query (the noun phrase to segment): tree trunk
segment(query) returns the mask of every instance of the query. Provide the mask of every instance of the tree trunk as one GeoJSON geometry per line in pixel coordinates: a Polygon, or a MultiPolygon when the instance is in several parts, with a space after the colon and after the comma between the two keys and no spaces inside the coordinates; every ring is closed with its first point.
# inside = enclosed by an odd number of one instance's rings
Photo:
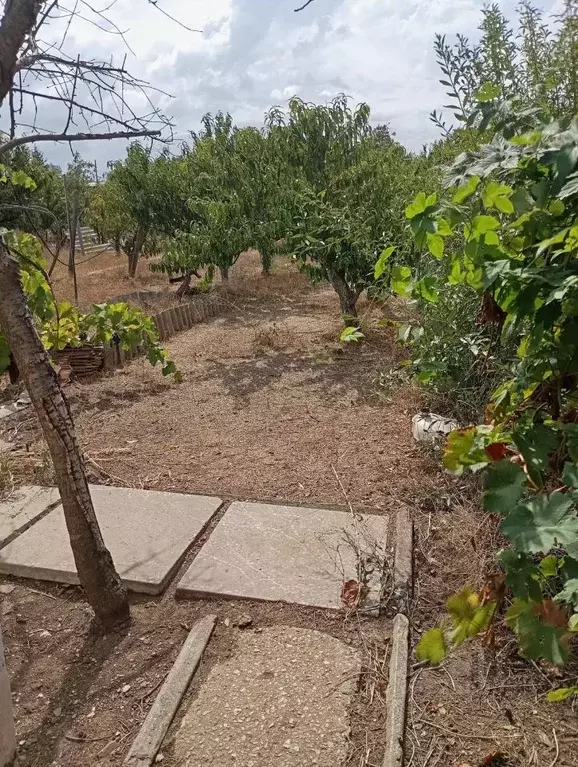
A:
{"type": "Polygon", "coordinates": [[[1,628],[0,626],[0,765],[7,765],[11,764],[16,752],[16,738],[13,715],[11,694],[8,673],[5,664],[1,628]]]}
{"type": "Polygon", "coordinates": [[[129,277],[133,278],[136,276],[136,272],[141,251],[146,239],[147,233],[147,228],[139,225],[135,234],[135,238],[128,257],[128,273],[129,277]]]}
{"type": "Polygon", "coordinates": [[[357,318],[356,302],[363,289],[352,289],[342,275],[330,270],[329,275],[331,283],[339,298],[342,316],[346,317],[357,318]]]}
{"type": "Polygon", "coordinates": [[[273,261],[273,256],[269,252],[265,252],[261,252],[262,276],[268,276],[271,274],[273,261]]]}
{"type": "Polygon", "coordinates": [[[126,591],[116,571],[110,554],[103,541],[89,491],[84,468],[84,462],[77,442],[71,413],[48,355],[37,334],[22,290],[18,263],[0,241],[0,324],[15,358],[35,409],[51,454],[79,580],[98,621],[106,628],[125,622],[130,619],[129,606],[126,591]]]}
{"type": "Polygon", "coordinates": [[[192,277],[192,272],[187,272],[179,287],[176,292],[177,297],[181,300],[187,292],[189,290],[192,277]]]}
{"type": "Polygon", "coordinates": [[[228,283],[229,279],[229,268],[227,267],[219,267],[220,271],[221,281],[225,283],[228,283]]]}
{"type": "Polygon", "coordinates": [[[11,384],[14,385],[18,383],[20,378],[20,374],[19,369],[13,354],[10,352],[10,360],[8,370],[9,379],[11,384]]]}
{"type": "Polygon", "coordinates": [[[55,235],[55,240],[54,245],[55,249],[52,261],[48,270],[48,275],[51,276],[54,269],[59,259],[60,254],[64,239],[63,233],[59,230],[55,235]]]}
{"type": "Polygon", "coordinates": [[[121,236],[119,235],[115,235],[113,239],[114,243],[114,247],[117,255],[121,255],[121,236]]]}

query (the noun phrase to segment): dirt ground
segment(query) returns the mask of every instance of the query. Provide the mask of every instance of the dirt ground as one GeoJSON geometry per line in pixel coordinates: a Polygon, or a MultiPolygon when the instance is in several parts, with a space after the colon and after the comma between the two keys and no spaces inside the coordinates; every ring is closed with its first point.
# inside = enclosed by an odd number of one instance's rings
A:
{"type": "MultiPolygon", "coordinates": [[[[87,308],[93,303],[111,299],[121,295],[143,290],[167,293],[173,287],[169,285],[166,275],[153,273],[149,267],[150,261],[144,258],[140,259],[135,278],[129,278],[127,272],[127,258],[125,254],[117,254],[113,249],[103,253],[89,254],[84,259],[80,255],[77,260],[77,272],[78,304],[81,309],[87,308]]],[[[68,275],[65,253],[57,263],[53,272],[51,280],[57,299],[74,302],[74,282],[68,275]]]]}
{"type": "MultiPolygon", "coordinates": [[[[72,383],[68,393],[93,481],[153,489],[217,494],[225,499],[284,500],[293,503],[347,505],[395,514],[402,504],[410,505],[416,524],[416,582],[412,612],[412,641],[439,620],[446,597],[465,584],[480,586],[488,569],[489,553],[496,538],[492,520],[478,509],[478,490],[468,482],[443,476],[435,460],[412,441],[410,419],[420,405],[417,391],[408,385],[383,384],[402,357],[382,317],[396,318],[399,307],[362,305],[365,343],[343,347],[338,341],[340,322],[335,294],[328,287],[311,287],[289,262],[280,261],[273,277],[262,278],[254,253],[235,266],[226,296],[228,312],[171,339],[167,347],[185,376],[179,386],[139,361],[95,381],[72,383]]],[[[353,711],[349,767],[382,764],[385,678],[382,669],[388,650],[388,620],[377,621],[288,606],[214,601],[175,602],[171,589],[159,600],[134,599],[132,628],[126,633],[97,638],[89,633],[90,612],[75,589],[0,579],[16,589],[2,599],[2,623],[22,750],[19,764],[34,767],[119,766],[193,620],[212,611],[222,619],[248,612],[255,626],[288,625],[318,628],[364,649],[365,672],[353,711]]],[[[578,732],[571,704],[546,704],[545,691],[562,683],[559,672],[521,660],[510,636],[504,635],[493,649],[470,644],[435,671],[414,662],[411,670],[406,767],[516,767],[526,765],[553,767],[574,764],[578,732]]],[[[1,427],[0,438],[20,449],[0,457],[0,485],[51,481],[51,468],[32,413],[25,413],[1,427]]],[[[231,651],[238,629],[220,622],[195,685],[199,685],[213,662],[231,651]]]]}

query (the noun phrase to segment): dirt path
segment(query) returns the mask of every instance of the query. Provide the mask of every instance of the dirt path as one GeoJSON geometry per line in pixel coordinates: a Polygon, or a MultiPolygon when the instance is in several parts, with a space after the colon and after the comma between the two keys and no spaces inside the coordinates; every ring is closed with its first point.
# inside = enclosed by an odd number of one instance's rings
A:
{"type": "MultiPolygon", "coordinates": [[[[255,256],[245,258],[231,274],[230,312],[171,339],[169,351],[184,372],[184,384],[174,385],[141,361],[91,383],[73,383],[68,392],[93,481],[154,489],[195,492],[253,500],[284,500],[308,505],[347,504],[395,513],[402,503],[410,506],[416,526],[414,600],[410,614],[413,644],[424,630],[440,622],[447,596],[466,584],[481,587],[499,542],[495,521],[479,511],[479,490],[472,481],[449,479],[411,438],[410,419],[418,406],[417,393],[408,386],[384,388],[376,380],[395,366],[399,353],[376,311],[364,344],[345,348],[337,342],[340,324],[336,298],[329,288],[313,288],[289,264],[281,263],[272,278],[261,278],[255,256]]],[[[214,611],[220,618],[199,677],[190,694],[192,700],[214,666],[233,654],[238,642],[234,617],[249,612],[254,630],[283,626],[320,630],[362,651],[364,662],[363,680],[350,712],[351,734],[346,767],[382,763],[385,681],[381,670],[388,650],[388,624],[277,604],[207,601],[175,602],[172,589],[160,599],[134,599],[132,629],[125,635],[95,639],[89,632],[90,613],[77,590],[23,581],[2,600],[2,621],[22,749],[21,765],[73,767],[90,764],[118,767],[193,619],[214,611]]],[[[437,670],[411,665],[406,758],[411,767],[476,767],[569,766],[575,762],[576,729],[571,704],[547,704],[544,693],[578,671],[533,667],[518,656],[510,633],[499,631],[492,649],[469,644],[437,670]]],[[[1,438],[27,447],[15,458],[0,457],[0,480],[7,488],[13,483],[53,483],[53,478],[32,413],[2,427],[1,438]]],[[[165,765],[182,763],[169,753],[165,765]]]]}
{"type": "Polygon", "coordinates": [[[415,404],[408,395],[387,403],[376,386],[378,371],[391,368],[397,354],[388,328],[374,330],[369,344],[344,348],[338,342],[340,322],[335,295],[330,288],[312,289],[293,271],[270,278],[269,297],[250,296],[250,289],[259,290],[260,276],[245,277],[245,293],[232,294],[230,313],[172,339],[167,347],[186,378],[181,386],[162,381],[157,371],[140,362],[95,384],[75,388],[74,397],[76,421],[82,442],[92,459],[117,482],[156,489],[216,493],[226,497],[344,503],[336,471],[352,502],[381,509],[398,502],[413,475],[419,452],[411,439],[409,421],[415,404]]]}

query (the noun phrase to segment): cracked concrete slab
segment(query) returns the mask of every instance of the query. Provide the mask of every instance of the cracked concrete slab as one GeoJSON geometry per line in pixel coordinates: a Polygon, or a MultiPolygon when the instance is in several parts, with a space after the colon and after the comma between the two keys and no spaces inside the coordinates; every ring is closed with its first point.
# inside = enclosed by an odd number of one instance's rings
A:
{"type": "MultiPolygon", "coordinates": [[[[150,594],[160,594],[180,564],[187,550],[222,503],[220,498],[91,485],[90,490],[103,537],[123,582],[132,590],[150,594]]],[[[17,576],[75,584],[78,580],[62,507],[57,507],[16,539],[0,550],[0,572],[17,576]]]]}
{"type": "Polygon", "coordinates": [[[312,767],[340,767],[346,760],[349,729],[349,708],[355,692],[360,671],[360,659],[357,651],[335,638],[321,632],[291,627],[269,627],[260,632],[250,631],[240,633],[230,657],[216,664],[185,711],[181,724],[173,739],[175,762],[186,767],[239,767],[312,767]]]}
{"type": "Polygon", "coordinates": [[[179,583],[177,594],[185,596],[204,595],[233,597],[294,603],[318,607],[338,609],[342,606],[341,591],[344,581],[359,580],[358,565],[361,561],[369,572],[370,590],[364,606],[373,608],[378,602],[382,567],[387,539],[388,518],[384,516],[362,515],[355,518],[348,512],[321,509],[234,502],[229,508],[179,583]]]}
{"type": "Polygon", "coordinates": [[[0,548],[32,525],[50,506],[60,502],[60,496],[57,488],[36,486],[22,486],[12,492],[6,500],[0,503],[0,548]]]}

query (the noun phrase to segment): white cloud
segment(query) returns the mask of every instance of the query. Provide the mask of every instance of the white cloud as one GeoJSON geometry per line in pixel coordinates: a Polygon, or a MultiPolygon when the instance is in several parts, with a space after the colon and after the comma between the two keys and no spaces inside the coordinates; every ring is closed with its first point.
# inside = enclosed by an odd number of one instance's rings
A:
{"type": "MultiPolygon", "coordinates": [[[[301,13],[294,13],[294,0],[210,0],[159,0],[163,8],[187,26],[202,29],[202,34],[187,31],[143,0],[120,0],[109,13],[123,32],[137,57],[129,56],[126,63],[134,74],[148,78],[152,84],[172,94],[175,98],[159,100],[167,112],[175,118],[177,135],[185,137],[190,129],[197,129],[203,112],[230,111],[238,124],[261,123],[265,110],[274,103],[284,103],[295,93],[310,101],[324,101],[341,91],[370,104],[374,122],[389,122],[399,140],[414,149],[436,138],[436,129],[429,120],[429,113],[445,102],[433,51],[434,33],[443,32],[450,38],[458,32],[476,38],[482,1],[474,0],[317,0],[301,13]]],[[[118,35],[99,34],[96,44],[94,27],[77,20],[68,44],[68,52],[103,57],[124,55],[125,46],[118,35]]],[[[103,145],[87,144],[79,147],[85,155],[102,159],[124,155],[123,142],[103,145]]],[[[67,162],[68,148],[48,149],[49,157],[67,162]]],[[[499,4],[512,15],[516,0],[504,0],[499,4]]],[[[551,8],[554,0],[543,0],[542,7],[551,8]]],[[[60,32],[55,26],[50,32],[55,36],[60,32]]]]}

